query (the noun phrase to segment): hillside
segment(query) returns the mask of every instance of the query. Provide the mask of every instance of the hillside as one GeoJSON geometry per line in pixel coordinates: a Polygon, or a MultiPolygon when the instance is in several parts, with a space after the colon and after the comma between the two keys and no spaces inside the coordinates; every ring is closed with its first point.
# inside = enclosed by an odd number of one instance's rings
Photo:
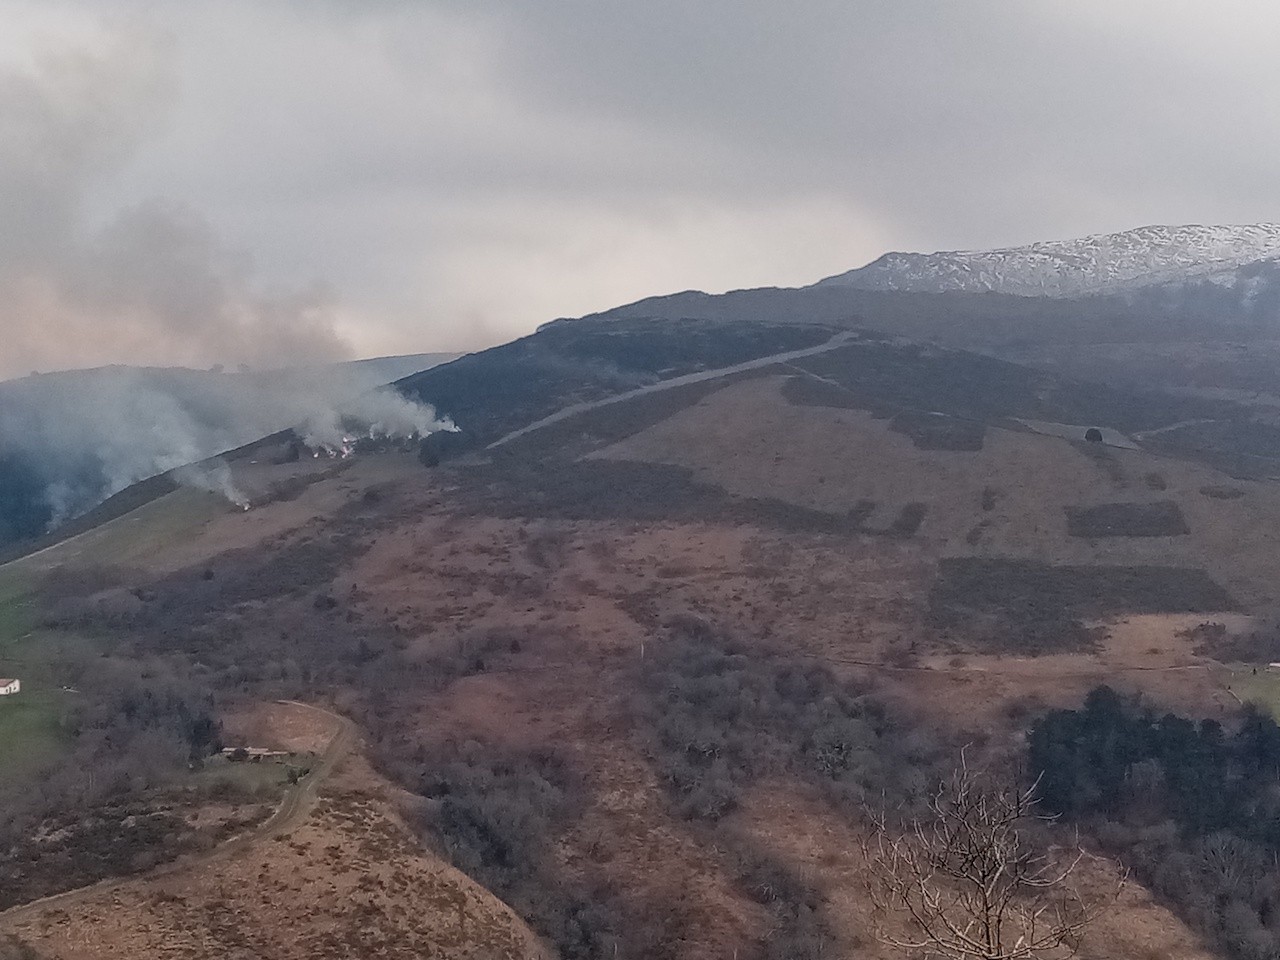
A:
{"type": "MultiPolygon", "coordinates": [[[[385,448],[336,462],[282,463],[270,443],[229,465],[236,486],[254,494],[248,513],[198,489],[180,488],[0,572],[0,657],[45,704],[41,769],[63,771],[19,803],[22,781],[10,781],[5,844],[67,802],[81,809],[105,802],[105,770],[137,761],[125,730],[101,740],[121,673],[162,670],[186,712],[214,711],[229,730],[244,710],[282,698],[330,704],[356,723],[382,786],[360,817],[326,815],[225,872],[186,875],[161,890],[142,877],[106,901],[86,900],[68,916],[107,931],[102,942],[145,949],[157,932],[187,938],[195,912],[222,901],[238,920],[207,945],[182,939],[192,960],[292,943],[291,922],[244,899],[246,869],[312,919],[314,956],[339,955],[357,927],[329,891],[356,880],[388,957],[454,934],[444,896],[414,899],[446,861],[497,896],[560,957],[880,957],[862,890],[865,804],[884,797],[909,805],[966,742],[993,759],[1021,762],[1025,733],[1053,708],[1075,708],[1104,681],[1162,711],[1235,723],[1236,697],[1276,698],[1274,679],[1231,664],[1280,659],[1269,623],[1280,494],[1259,468],[1246,479],[1218,440],[1251,416],[1236,404],[1096,385],[980,355],[819,324],[596,320],[552,324],[529,338],[412,376],[402,387],[456,419],[462,432],[419,451],[385,448]],[[330,865],[377,836],[409,829],[432,853],[395,841],[402,885],[353,856],[354,873],[330,865]]],[[[1083,954],[1203,958],[1222,948],[1214,925],[1145,874],[1090,933],[1083,954]]],[[[5,922],[0,927],[59,957],[98,957],[65,939],[61,916],[5,922]]],[[[183,773],[156,760],[146,768],[152,791],[183,773]]],[[[174,735],[162,710],[147,742],[174,735]]],[[[0,702],[0,733],[23,728],[0,702]]]]}
{"type": "Polygon", "coordinates": [[[806,287],[744,289],[715,294],[692,291],[648,298],[594,315],[589,320],[639,321],[711,320],[721,323],[818,323],[981,352],[1071,377],[1141,390],[1153,389],[1213,399],[1227,399],[1253,408],[1258,419],[1270,421],[1280,400],[1280,270],[1269,254],[1273,227],[1250,228],[1147,228],[1127,233],[999,251],[952,254],[891,254],[871,265],[806,287]],[[1057,283],[1080,289],[1055,293],[1057,283]],[[899,284],[898,258],[906,265],[899,284]]]}
{"type": "MultiPolygon", "coordinates": [[[[368,768],[362,757],[343,755],[335,776],[328,778],[294,827],[252,844],[240,840],[146,878],[76,893],[5,914],[4,925],[46,956],[96,958],[161,955],[186,958],[270,956],[272,960],[377,954],[393,960],[441,953],[458,958],[533,960],[544,955],[534,936],[502,903],[418,845],[396,807],[397,790],[368,768]],[[94,929],[94,937],[87,942],[80,931],[94,929]]],[[[255,737],[255,742],[293,751],[321,751],[334,734],[332,719],[296,704],[274,703],[242,708],[229,718],[229,727],[255,737]]]]}

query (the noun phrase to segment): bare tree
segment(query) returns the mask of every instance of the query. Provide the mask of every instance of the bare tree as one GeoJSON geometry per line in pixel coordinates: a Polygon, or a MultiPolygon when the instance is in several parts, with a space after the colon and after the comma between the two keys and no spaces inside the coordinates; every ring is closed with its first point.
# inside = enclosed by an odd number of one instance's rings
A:
{"type": "Polygon", "coordinates": [[[1037,786],[1002,788],[975,774],[964,761],[960,769],[939,787],[927,804],[927,813],[893,830],[885,813],[873,815],[874,831],[864,845],[869,891],[877,917],[877,938],[893,948],[947,960],[1065,960],[1077,952],[1083,930],[1115,899],[1126,877],[1113,863],[1095,886],[1105,892],[1087,895],[1077,882],[1079,869],[1090,857],[1076,841],[1068,851],[1043,852],[1028,836],[1036,824],[1053,819],[1037,812],[1037,786]]]}

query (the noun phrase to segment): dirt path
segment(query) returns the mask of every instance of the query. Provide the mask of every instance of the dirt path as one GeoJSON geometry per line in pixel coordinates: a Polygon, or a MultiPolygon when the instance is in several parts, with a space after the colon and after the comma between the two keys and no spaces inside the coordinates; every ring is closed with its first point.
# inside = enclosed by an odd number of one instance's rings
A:
{"type": "Polygon", "coordinates": [[[356,729],[351,721],[339,715],[315,706],[295,701],[279,701],[287,704],[316,712],[336,721],[338,727],[326,748],[309,774],[292,790],[288,791],[274,814],[262,825],[249,833],[217,848],[211,855],[226,855],[236,849],[252,845],[261,840],[289,833],[305,819],[313,807],[319,787],[339,763],[350,751],[356,740],[356,729]]]}
{"type": "Polygon", "coordinates": [[[1141,440],[1178,430],[1186,427],[1217,422],[1216,420],[1200,418],[1187,420],[1182,421],[1158,428],[1144,431],[1137,432],[1132,435],[1134,439],[1141,440]]]}
{"type": "Polygon", "coordinates": [[[678,376],[623,393],[598,400],[574,404],[508,434],[488,445],[487,449],[493,449],[519,437],[589,410],[690,384],[732,375],[741,372],[765,367],[827,352],[857,339],[861,335],[856,331],[846,331],[835,335],[829,340],[817,346],[775,354],[726,367],[678,376]]]}
{"type": "Polygon", "coordinates": [[[356,729],[353,723],[344,717],[322,708],[296,701],[277,701],[321,714],[337,724],[337,729],[308,775],[286,793],[273,815],[258,826],[204,853],[182,857],[142,874],[105,879],[89,886],[67,891],[13,907],[0,913],[0,927],[24,921],[51,907],[66,907],[135,882],[152,880],[215,861],[231,857],[261,842],[288,834],[301,824],[312,810],[320,786],[347,755],[356,741],[356,729]]]}

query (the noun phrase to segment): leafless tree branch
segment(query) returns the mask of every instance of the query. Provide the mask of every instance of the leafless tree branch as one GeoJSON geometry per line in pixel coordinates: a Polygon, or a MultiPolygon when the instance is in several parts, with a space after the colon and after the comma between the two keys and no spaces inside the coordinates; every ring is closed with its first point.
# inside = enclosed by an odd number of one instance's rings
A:
{"type": "Polygon", "coordinates": [[[869,894],[878,919],[877,938],[893,947],[949,960],[1066,960],[1077,953],[1084,929],[1118,896],[1126,875],[1117,865],[1108,864],[1112,882],[1103,882],[1103,891],[1084,891],[1078,882],[1080,866],[1092,858],[1076,839],[1069,850],[1043,851],[1029,840],[1029,829],[1037,822],[1053,820],[1038,811],[1038,782],[1026,788],[1004,786],[972,770],[963,753],[961,765],[930,797],[924,814],[902,823],[891,823],[887,810],[871,814],[872,831],[864,843],[869,894]]]}

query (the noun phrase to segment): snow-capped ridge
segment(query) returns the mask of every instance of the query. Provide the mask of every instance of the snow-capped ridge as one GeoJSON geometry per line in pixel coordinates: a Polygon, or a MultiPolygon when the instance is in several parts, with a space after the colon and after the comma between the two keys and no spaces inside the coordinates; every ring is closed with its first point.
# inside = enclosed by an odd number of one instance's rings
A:
{"type": "Polygon", "coordinates": [[[871,290],[930,292],[993,292],[1029,296],[1074,297],[1196,280],[1211,279],[1252,263],[1280,258],[1280,223],[1216,226],[1195,225],[1173,226],[1153,225],[1117,233],[1093,235],[1074,240],[1044,241],[1022,246],[980,251],[965,250],[930,253],[890,252],[863,267],[820,281],[819,286],[845,286],[871,290]]]}

